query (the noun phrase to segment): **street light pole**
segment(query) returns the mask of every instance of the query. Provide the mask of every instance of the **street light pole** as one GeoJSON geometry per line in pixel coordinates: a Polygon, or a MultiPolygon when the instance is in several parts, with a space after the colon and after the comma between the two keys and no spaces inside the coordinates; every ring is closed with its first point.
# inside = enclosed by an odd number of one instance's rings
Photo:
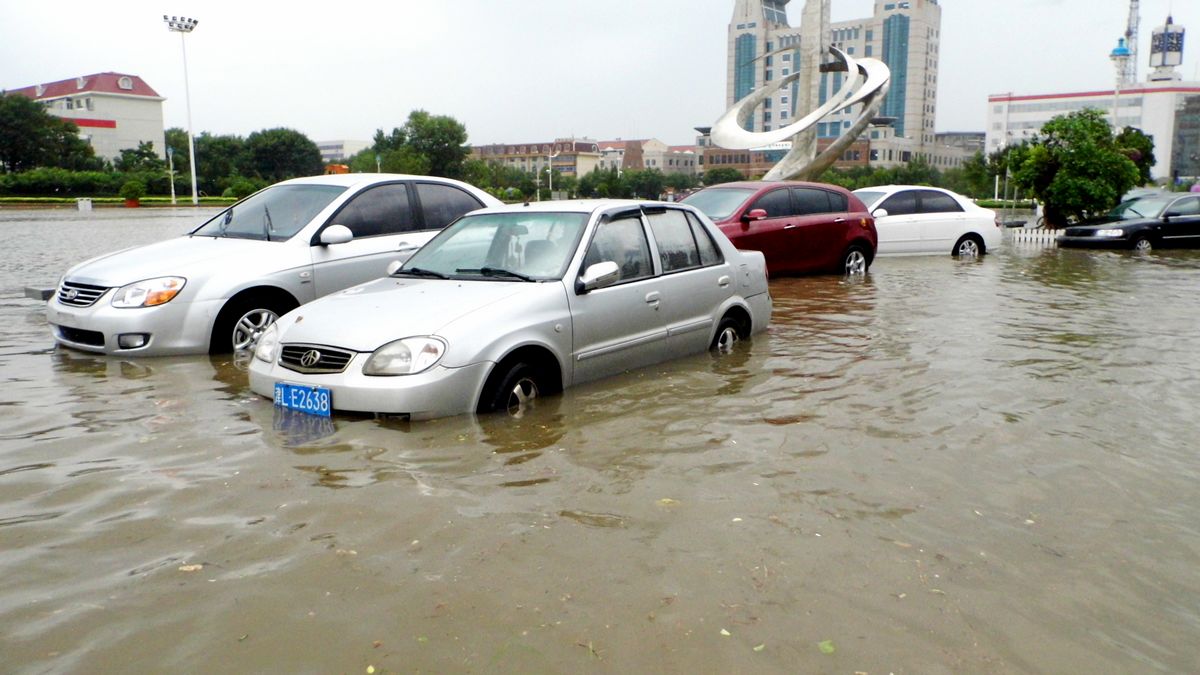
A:
{"type": "Polygon", "coordinates": [[[1117,46],[1110,54],[1110,58],[1113,62],[1117,72],[1113,101],[1113,129],[1114,135],[1119,135],[1120,131],[1119,114],[1121,87],[1125,80],[1128,64],[1132,58],[1132,52],[1126,45],[1125,38],[1120,38],[1117,46]]]}
{"type": "Polygon", "coordinates": [[[190,102],[190,89],[188,79],[185,36],[193,31],[198,23],[196,19],[185,17],[179,17],[163,15],[163,20],[167,23],[169,31],[179,33],[181,37],[181,43],[185,81],[185,99],[187,114],[189,156],[191,175],[192,201],[193,205],[198,205],[198,197],[194,141],[192,125],[190,102]]]}
{"type": "Polygon", "coordinates": [[[551,154],[547,154],[547,166],[546,170],[548,175],[548,190],[550,194],[550,200],[554,200],[553,193],[552,173],[553,169],[552,160],[561,153],[556,151],[551,154]]]}

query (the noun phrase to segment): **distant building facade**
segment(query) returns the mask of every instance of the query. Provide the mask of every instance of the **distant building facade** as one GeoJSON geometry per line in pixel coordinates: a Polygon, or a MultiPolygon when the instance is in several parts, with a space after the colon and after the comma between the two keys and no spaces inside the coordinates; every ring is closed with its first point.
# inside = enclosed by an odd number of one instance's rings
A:
{"type": "Polygon", "coordinates": [[[539,174],[549,167],[565,176],[583,177],[600,166],[601,154],[597,142],[589,139],[563,138],[550,142],[512,144],[496,144],[472,146],[470,156],[476,159],[539,174]]]}
{"type": "Polygon", "coordinates": [[[79,127],[80,136],[91,145],[96,155],[111,160],[119,159],[122,149],[136,149],[141,142],[151,143],[159,157],[165,160],[165,147],[162,105],[164,99],[138,76],[119,73],[106,72],[21,88],[6,92],[28,97],[43,105],[48,113],[72,121],[79,127]]]}
{"type": "Polygon", "coordinates": [[[336,162],[342,162],[349,159],[360,152],[372,146],[372,142],[359,140],[333,140],[331,141],[318,141],[316,144],[320,152],[323,162],[327,163],[336,162]]]}
{"type": "Polygon", "coordinates": [[[618,139],[610,141],[602,141],[598,144],[601,152],[600,168],[604,170],[657,170],[665,174],[680,173],[691,176],[701,171],[701,148],[694,146],[670,146],[657,139],[648,139],[626,140],[618,139]]]}

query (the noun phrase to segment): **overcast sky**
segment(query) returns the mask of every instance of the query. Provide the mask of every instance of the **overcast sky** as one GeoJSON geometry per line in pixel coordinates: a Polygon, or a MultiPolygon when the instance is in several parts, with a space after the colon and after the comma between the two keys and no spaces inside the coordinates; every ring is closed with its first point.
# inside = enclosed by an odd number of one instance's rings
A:
{"type": "MultiPolygon", "coordinates": [[[[376,129],[400,126],[413,108],[451,116],[466,124],[471,143],[530,142],[574,135],[602,140],[655,137],[672,144],[692,144],[695,126],[710,126],[724,110],[726,41],[734,0],[390,0],[264,2],[252,0],[156,1],[141,0],[32,2],[0,0],[0,89],[11,89],[105,71],[139,75],[163,97],[166,126],[187,126],[180,35],[168,32],[162,14],[194,15],[201,23],[186,39],[194,130],[243,135],[281,125],[299,130],[314,140],[369,139],[376,129]]],[[[1107,56],[1125,30],[1129,3],[1122,0],[944,0],[937,130],[983,131],[989,93],[1045,93],[1111,88],[1115,72],[1107,56]]],[[[1139,75],[1146,74],[1151,31],[1173,10],[1176,22],[1187,27],[1184,79],[1200,80],[1200,0],[1142,0],[1139,75]]],[[[834,21],[870,16],[873,0],[833,0],[834,21]]],[[[791,22],[797,25],[804,0],[791,1],[791,22]]]]}

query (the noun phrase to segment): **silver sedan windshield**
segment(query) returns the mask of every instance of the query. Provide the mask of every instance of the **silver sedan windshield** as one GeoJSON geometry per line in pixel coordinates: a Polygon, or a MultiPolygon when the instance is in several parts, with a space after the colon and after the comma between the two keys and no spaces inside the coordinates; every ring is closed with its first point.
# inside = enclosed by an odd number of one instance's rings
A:
{"type": "Polygon", "coordinates": [[[467,215],[454,223],[410,258],[396,275],[429,276],[447,278],[473,278],[495,280],[520,280],[533,281],[561,279],[576,248],[588,217],[586,213],[548,212],[467,215]]]}
{"type": "Polygon", "coordinates": [[[278,241],[289,239],[305,226],[323,209],[345,191],[344,187],[328,185],[276,185],[256,193],[219,214],[191,234],[199,236],[226,237],[278,241]]]}

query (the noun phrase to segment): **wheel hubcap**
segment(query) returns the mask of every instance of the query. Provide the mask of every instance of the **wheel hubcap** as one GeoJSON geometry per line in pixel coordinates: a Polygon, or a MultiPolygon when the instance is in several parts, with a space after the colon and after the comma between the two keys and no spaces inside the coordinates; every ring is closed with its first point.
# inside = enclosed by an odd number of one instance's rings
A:
{"type": "Polygon", "coordinates": [[[977,243],[973,240],[966,240],[960,244],[958,252],[960,256],[974,257],[978,256],[979,250],[977,243]]]}
{"type": "Polygon", "coordinates": [[[232,337],[232,344],[234,351],[248,350],[253,348],[266,328],[272,324],[278,317],[273,311],[265,309],[256,309],[244,314],[235,325],[232,337]]]}
{"type": "Polygon", "coordinates": [[[733,327],[726,327],[720,334],[717,341],[717,350],[721,353],[730,353],[739,339],[737,332],[733,327]]]}
{"type": "Polygon", "coordinates": [[[539,392],[538,386],[532,379],[526,378],[522,378],[516,382],[509,394],[507,405],[507,410],[511,415],[519,417],[532,406],[533,402],[537,399],[539,392]]]}
{"type": "Polygon", "coordinates": [[[1142,239],[1136,242],[1135,246],[1135,250],[1140,251],[1149,251],[1153,248],[1151,244],[1148,240],[1142,239]]]}
{"type": "Polygon", "coordinates": [[[861,274],[865,273],[866,269],[866,260],[865,255],[861,252],[856,250],[847,255],[845,266],[845,272],[850,275],[861,274]]]}

